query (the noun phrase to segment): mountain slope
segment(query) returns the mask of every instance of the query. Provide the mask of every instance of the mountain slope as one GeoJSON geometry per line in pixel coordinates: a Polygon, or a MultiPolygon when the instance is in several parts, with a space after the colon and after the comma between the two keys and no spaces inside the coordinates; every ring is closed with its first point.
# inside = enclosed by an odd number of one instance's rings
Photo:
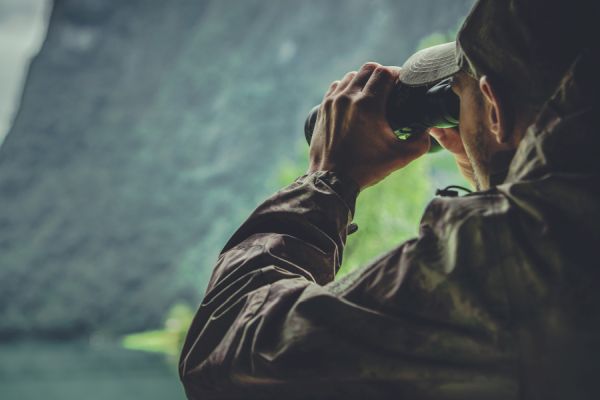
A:
{"type": "Polygon", "coordinates": [[[18,116],[0,151],[0,335],[6,337],[25,334],[59,337],[76,336],[93,332],[117,333],[157,326],[172,303],[198,301],[220,247],[253,207],[275,189],[279,163],[296,156],[306,112],[319,100],[329,83],[368,60],[398,65],[412,52],[420,39],[434,30],[449,31],[466,12],[471,1],[424,0],[270,1],[179,1],[56,0],[45,45],[31,65],[18,116]]]}

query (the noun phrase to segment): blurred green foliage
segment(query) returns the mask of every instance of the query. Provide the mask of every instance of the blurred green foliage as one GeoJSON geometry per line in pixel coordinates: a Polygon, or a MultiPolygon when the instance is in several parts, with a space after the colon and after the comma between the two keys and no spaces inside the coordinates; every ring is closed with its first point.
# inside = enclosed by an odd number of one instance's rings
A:
{"type": "MultiPolygon", "coordinates": [[[[150,2],[135,0],[125,2],[55,1],[46,42],[30,69],[16,121],[0,152],[0,338],[21,340],[0,345],[0,398],[35,399],[185,398],[173,368],[195,310],[185,304],[198,304],[220,247],[254,207],[270,193],[304,173],[307,165],[307,145],[300,140],[306,112],[319,101],[328,83],[369,60],[397,66],[416,48],[453,40],[451,25],[465,13],[472,0],[382,0],[312,1],[231,2],[208,1],[150,2]],[[29,342],[23,338],[53,339],[57,341],[29,342]],[[420,40],[431,29],[442,30],[420,40]]],[[[349,237],[339,278],[416,234],[420,216],[435,187],[462,182],[447,152],[425,156],[359,196],[356,217],[360,230],[349,237]]]]}
{"type": "MultiPolygon", "coordinates": [[[[359,268],[383,253],[417,235],[421,216],[427,204],[433,196],[436,188],[453,184],[469,186],[468,182],[459,173],[452,156],[446,150],[436,153],[428,154],[414,161],[404,168],[395,172],[380,183],[361,192],[357,201],[354,221],[359,227],[358,231],[348,237],[343,257],[343,263],[336,277],[338,279],[359,268]]],[[[128,335],[122,340],[125,348],[137,350],[164,353],[173,362],[179,353],[193,316],[191,309],[184,305],[177,305],[169,312],[163,329],[128,335]]],[[[306,172],[308,165],[308,146],[304,140],[299,139],[293,147],[297,158],[284,160],[279,168],[279,173],[275,180],[275,186],[285,186],[306,172]]],[[[447,33],[435,32],[423,38],[419,43],[418,49],[447,42],[455,38],[455,30],[447,33]]]]}
{"type": "MultiPolygon", "coordinates": [[[[416,236],[421,216],[427,204],[433,196],[436,188],[453,184],[468,186],[467,182],[459,173],[452,156],[446,151],[425,155],[402,169],[397,171],[375,186],[365,189],[358,197],[354,221],[359,227],[358,231],[348,237],[341,268],[336,277],[339,278],[367,263],[385,251],[390,250],[404,241],[416,236]]],[[[308,166],[308,146],[303,142],[298,145],[300,155],[297,161],[289,161],[283,164],[279,181],[280,185],[285,185],[304,173],[308,166]]]]}
{"type": "MultiPolygon", "coordinates": [[[[468,186],[467,182],[459,173],[452,156],[444,151],[426,155],[397,171],[378,184],[363,191],[358,197],[354,222],[358,224],[359,230],[348,237],[341,268],[336,277],[337,279],[365,265],[380,254],[417,235],[420,218],[427,203],[432,197],[436,187],[454,184],[468,186]]],[[[193,316],[193,310],[185,304],[178,304],[171,309],[166,318],[164,329],[138,333],[125,336],[122,342],[126,349],[164,353],[171,362],[175,362],[177,358],[193,316]]],[[[288,161],[282,165],[278,179],[279,186],[284,186],[305,173],[308,165],[308,146],[302,141],[298,146],[299,158],[295,161],[288,161]]]]}
{"type": "MultiPolygon", "coordinates": [[[[383,181],[361,193],[357,201],[354,221],[359,227],[358,231],[348,237],[342,267],[335,278],[339,278],[367,263],[385,251],[417,235],[420,218],[428,201],[432,198],[436,186],[444,186],[452,184],[468,186],[467,182],[459,173],[452,156],[446,150],[435,154],[428,154],[413,162],[406,167],[394,173],[383,181]]],[[[308,165],[308,146],[302,141],[297,145],[298,161],[288,161],[282,165],[279,181],[280,185],[286,184],[304,173],[308,165]]],[[[420,40],[417,49],[421,49],[454,40],[458,27],[447,32],[433,32],[420,40]]]]}
{"type": "MultiPolygon", "coordinates": [[[[415,44],[432,30],[449,31],[466,11],[471,0],[382,0],[304,1],[238,2],[235,6],[221,1],[146,2],[135,0],[127,2],[55,2],[46,40],[30,69],[15,123],[0,151],[0,339],[44,338],[63,340],[101,335],[112,337],[161,327],[173,304],[198,304],[218,253],[229,236],[260,201],[305,170],[305,143],[296,152],[291,144],[301,140],[305,115],[321,98],[329,83],[371,59],[387,65],[400,65],[415,49],[415,44]],[[293,177],[280,182],[281,164],[289,162],[293,177]]],[[[361,230],[350,238],[341,275],[416,233],[416,224],[426,201],[432,196],[431,180],[448,181],[439,168],[431,168],[433,157],[427,157],[361,195],[356,218],[361,230]]],[[[441,37],[432,35],[427,44],[441,37]]]]}
{"type": "Polygon", "coordinates": [[[185,304],[177,304],[171,308],[166,319],[164,329],[143,332],[127,335],[123,337],[122,342],[123,347],[130,350],[138,350],[165,354],[171,363],[175,363],[178,359],[179,353],[183,345],[187,331],[191,323],[194,313],[191,307],[185,304]]]}

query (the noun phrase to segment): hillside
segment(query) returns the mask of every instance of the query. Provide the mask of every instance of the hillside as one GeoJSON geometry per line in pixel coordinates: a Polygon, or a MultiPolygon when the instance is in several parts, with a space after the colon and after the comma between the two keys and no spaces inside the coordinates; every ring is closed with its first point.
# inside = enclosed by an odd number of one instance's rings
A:
{"type": "Polygon", "coordinates": [[[17,119],[0,150],[0,338],[27,335],[64,338],[94,333],[115,334],[159,326],[168,308],[176,302],[198,302],[217,254],[227,238],[261,199],[276,189],[280,164],[297,156],[306,112],[320,99],[329,82],[369,60],[397,66],[414,50],[420,39],[434,31],[446,32],[453,29],[472,1],[423,0],[231,1],[55,0],[44,48],[31,64],[17,119]]]}

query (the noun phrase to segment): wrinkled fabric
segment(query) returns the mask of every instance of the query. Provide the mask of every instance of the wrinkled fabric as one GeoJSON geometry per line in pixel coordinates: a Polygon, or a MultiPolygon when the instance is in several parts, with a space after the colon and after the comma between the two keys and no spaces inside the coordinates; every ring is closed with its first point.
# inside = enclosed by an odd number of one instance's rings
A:
{"type": "Polygon", "coordinates": [[[418,237],[401,244],[372,263],[339,280],[333,281],[342,261],[343,250],[358,191],[350,180],[333,172],[320,172],[303,176],[262,203],[232,237],[220,255],[204,299],[191,326],[181,355],[180,375],[189,399],[600,399],[594,377],[600,371],[598,345],[600,329],[600,264],[597,253],[600,248],[600,136],[594,122],[599,112],[595,94],[597,63],[584,56],[569,72],[555,96],[549,102],[518,148],[505,182],[492,189],[459,198],[435,198],[424,212],[418,237]]]}

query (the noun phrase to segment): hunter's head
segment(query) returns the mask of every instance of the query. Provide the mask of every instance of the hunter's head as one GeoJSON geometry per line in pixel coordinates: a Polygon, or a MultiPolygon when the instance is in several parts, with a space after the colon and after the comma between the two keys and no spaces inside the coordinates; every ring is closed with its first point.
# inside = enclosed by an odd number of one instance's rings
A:
{"type": "Polygon", "coordinates": [[[416,54],[405,64],[401,81],[410,85],[428,84],[453,76],[453,91],[460,97],[460,134],[475,175],[478,187],[485,190],[504,176],[513,154],[527,130],[546,101],[556,89],[562,77],[584,48],[588,48],[593,38],[593,17],[597,15],[595,2],[552,0],[479,0],[475,4],[458,33],[456,41],[426,49],[416,54]]]}

